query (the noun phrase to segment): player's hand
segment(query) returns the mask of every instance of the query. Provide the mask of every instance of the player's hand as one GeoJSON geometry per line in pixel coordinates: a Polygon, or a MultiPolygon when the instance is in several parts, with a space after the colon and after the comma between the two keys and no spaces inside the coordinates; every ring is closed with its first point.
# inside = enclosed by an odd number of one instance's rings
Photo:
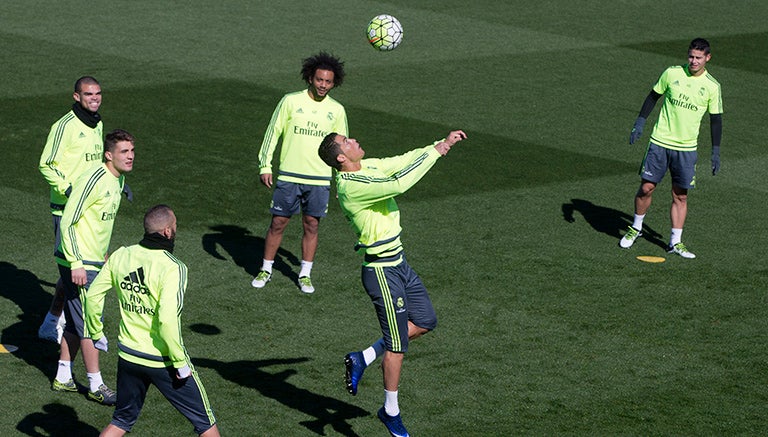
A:
{"type": "Polygon", "coordinates": [[[124,183],[122,193],[125,194],[128,201],[131,202],[133,201],[133,193],[130,187],[127,183],[124,183]]]}
{"type": "Polygon", "coordinates": [[[711,164],[712,174],[713,176],[717,174],[719,172],[720,166],[720,148],[721,147],[717,146],[712,148],[711,160],[711,164]]]}
{"type": "Polygon", "coordinates": [[[189,366],[190,365],[185,365],[185,366],[176,370],[176,378],[180,380],[188,378],[191,374],[191,370],[189,366]]]}
{"type": "Polygon", "coordinates": [[[260,179],[263,185],[265,185],[267,188],[271,188],[273,183],[273,175],[270,173],[260,174],[260,179]]]}
{"type": "Polygon", "coordinates": [[[71,270],[71,278],[74,285],[81,286],[85,286],[87,282],[87,276],[86,272],[84,268],[80,268],[71,270]]]}
{"type": "Polygon", "coordinates": [[[462,140],[467,138],[467,135],[461,130],[457,130],[455,131],[451,131],[446,137],[445,142],[446,142],[452,147],[456,143],[462,140]]]}
{"type": "Polygon", "coordinates": [[[106,336],[102,336],[100,339],[93,341],[94,343],[94,347],[98,350],[105,352],[109,351],[108,350],[108,341],[106,336]]]}
{"type": "Polygon", "coordinates": [[[634,144],[642,135],[644,127],[646,120],[644,117],[638,117],[636,120],[632,130],[630,134],[629,144],[634,144]]]}

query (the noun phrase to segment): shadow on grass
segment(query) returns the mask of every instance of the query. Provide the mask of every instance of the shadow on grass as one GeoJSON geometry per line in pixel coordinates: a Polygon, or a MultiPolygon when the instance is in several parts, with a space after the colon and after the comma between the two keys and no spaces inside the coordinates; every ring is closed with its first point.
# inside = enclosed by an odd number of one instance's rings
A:
{"type": "Polygon", "coordinates": [[[55,403],[51,403],[43,406],[43,412],[37,412],[29,414],[18,423],[16,428],[19,432],[29,436],[80,436],[84,437],[93,436],[98,436],[101,431],[96,428],[79,420],[77,413],[72,407],[55,403]]]}
{"type": "MultiPolygon", "coordinates": [[[[235,225],[217,225],[209,227],[214,233],[203,234],[202,245],[204,250],[216,259],[227,260],[218,250],[219,246],[226,251],[237,266],[241,267],[252,276],[256,276],[260,269],[264,250],[264,237],[254,237],[248,229],[235,225]]],[[[290,251],[280,248],[275,259],[274,269],[286,276],[298,286],[298,273],[294,271],[293,267],[301,265],[299,259],[290,251]]]]}
{"type": "Polygon", "coordinates": [[[21,309],[21,313],[17,316],[19,321],[3,329],[1,343],[18,346],[18,350],[12,354],[20,358],[29,365],[37,368],[45,375],[50,378],[55,372],[59,355],[58,350],[58,345],[38,338],[37,331],[45,316],[50,306],[52,295],[44,290],[41,285],[53,287],[55,285],[40,280],[31,272],[19,269],[13,264],[6,262],[0,262],[0,296],[10,300],[21,309]]]}
{"type": "Polygon", "coordinates": [[[228,363],[210,359],[198,358],[192,360],[196,366],[214,369],[224,378],[242,386],[258,390],[262,395],[274,399],[286,406],[315,418],[316,419],[299,423],[317,435],[326,435],[324,429],[329,424],[337,432],[346,436],[358,436],[347,421],[354,418],[369,416],[368,412],[361,408],[334,398],[313,393],[305,389],[295,386],[286,380],[298,372],[294,369],[289,369],[276,373],[266,372],[264,368],[275,365],[285,365],[306,362],[309,358],[278,359],[255,361],[242,360],[228,363]]]}
{"type": "MultiPolygon", "coordinates": [[[[589,201],[580,199],[571,199],[571,203],[566,203],[562,205],[563,219],[570,223],[575,222],[574,212],[579,212],[592,228],[597,231],[618,239],[622,237],[628,226],[632,225],[633,221],[633,216],[618,210],[597,205],[589,201]]],[[[662,235],[646,225],[643,225],[643,233],[641,237],[658,246],[666,250],[667,246],[662,239],[662,235]]]]}

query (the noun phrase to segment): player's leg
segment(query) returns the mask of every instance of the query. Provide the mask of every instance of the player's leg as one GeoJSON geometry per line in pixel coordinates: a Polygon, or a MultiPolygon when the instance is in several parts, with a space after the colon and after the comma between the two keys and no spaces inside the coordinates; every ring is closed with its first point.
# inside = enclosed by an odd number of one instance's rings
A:
{"type": "Polygon", "coordinates": [[[121,436],[130,431],[135,424],[143,407],[148,389],[151,383],[151,378],[148,372],[154,370],[125,360],[118,357],[117,376],[117,389],[119,394],[110,424],[103,430],[101,436],[121,436]]]}
{"type": "MultiPolygon", "coordinates": [[[[54,295],[48,312],[38,331],[39,338],[57,343],[61,342],[65,320],[64,321],[63,310],[65,299],[65,292],[62,280],[59,278],[54,289],[54,295]]],[[[54,254],[58,249],[61,237],[60,234],[60,227],[61,215],[52,215],[52,220],[54,235],[54,254]]]]}
{"type": "Polygon", "coordinates": [[[684,152],[673,151],[670,157],[670,171],[672,178],[672,204],[670,208],[671,231],[668,252],[677,254],[685,258],[695,258],[694,254],[688,250],[681,240],[684,225],[686,220],[688,207],[687,202],[688,190],[695,187],[695,167],[697,159],[697,151],[684,152]]]}
{"type": "Polygon", "coordinates": [[[271,279],[274,261],[283,239],[283,235],[292,215],[296,214],[299,210],[300,204],[300,195],[297,184],[279,181],[275,184],[270,211],[272,214],[272,219],[265,238],[265,244],[261,269],[252,281],[251,285],[256,288],[263,288],[271,279]]]}
{"type": "Polygon", "coordinates": [[[311,280],[311,272],[318,245],[319,237],[319,228],[320,218],[327,216],[330,187],[326,186],[300,185],[302,198],[301,205],[303,226],[301,270],[299,274],[299,284],[302,292],[307,293],[313,293],[315,290],[311,280]]]}
{"type": "Polygon", "coordinates": [[[206,392],[194,367],[190,365],[191,375],[183,379],[178,379],[175,368],[151,369],[152,382],[169,402],[183,415],[189,420],[197,434],[211,437],[219,435],[215,417],[209,402],[206,392]]]}
{"type": "MultiPolygon", "coordinates": [[[[52,389],[55,391],[72,392],[78,392],[78,387],[74,380],[72,369],[73,362],[80,348],[80,337],[77,332],[76,326],[72,321],[65,325],[60,348],[60,354],[57,367],[56,375],[52,383],[52,389]]],[[[79,296],[76,285],[71,282],[71,272],[69,268],[58,265],[60,277],[64,287],[65,295],[65,305],[63,313],[67,321],[73,320],[73,314],[80,305],[79,296]]]]}
{"type": "Polygon", "coordinates": [[[619,245],[623,248],[630,248],[634,243],[638,237],[642,235],[642,227],[645,216],[651,205],[654,191],[666,172],[668,158],[665,149],[650,142],[648,148],[642,162],[639,173],[641,177],[641,182],[634,198],[634,209],[633,224],[627,227],[627,231],[624,236],[620,239],[619,245]]]}

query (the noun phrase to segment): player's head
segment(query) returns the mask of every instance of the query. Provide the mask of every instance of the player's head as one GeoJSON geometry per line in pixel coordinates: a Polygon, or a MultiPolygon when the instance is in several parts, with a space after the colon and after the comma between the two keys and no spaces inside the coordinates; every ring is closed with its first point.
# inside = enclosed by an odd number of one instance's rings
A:
{"type": "Polygon", "coordinates": [[[710,54],[710,44],[706,39],[702,38],[696,38],[691,41],[689,48],[689,52],[692,50],[698,50],[704,52],[705,55],[710,54]]]}
{"type": "Polygon", "coordinates": [[[705,39],[701,38],[697,38],[692,40],[689,46],[688,55],[688,70],[691,75],[698,76],[704,73],[706,65],[711,60],[710,47],[709,42],[705,39]]]}
{"type": "Polygon", "coordinates": [[[122,129],[115,129],[106,135],[104,143],[104,162],[120,174],[128,172],[132,170],[134,155],[134,146],[135,140],[134,136],[122,129]]]}
{"type": "Polygon", "coordinates": [[[146,213],[144,217],[144,226],[145,234],[159,234],[172,241],[175,239],[177,227],[177,221],[173,211],[168,205],[160,204],[150,208],[146,213]]]}
{"type": "Polygon", "coordinates": [[[344,68],[344,64],[340,59],[325,52],[321,52],[303,60],[301,75],[303,80],[311,85],[311,81],[315,76],[318,70],[326,70],[333,73],[333,85],[337,87],[342,85],[345,75],[344,68]]]}
{"type": "Polygon", "coordinates": [[[365,152],[356,140],[336,133],[331,133],[325,136],[318,149],[318,154],[323,161],[328,165],[338,170],[354,170],[360,161],[364,157],[365,152]]]}
{"type": "Polygon", "coordinates": [[[77,102],[86,110],[92,112],[97,112],[102,102],[102,94],[99,82],[93,76],[84,76],[75,81],[74,88],[73,99],[77,102]]]}
{"type": "Polygon", "coordinates": [[[327,134],[322,141],[318,149],[318,155],[327,165],[337,170],[341,170],[341,163],[338,161],[338,157],[341,153],[340,145],[336,141],[337,133],[333,132],[334,133],[327,134]]]}

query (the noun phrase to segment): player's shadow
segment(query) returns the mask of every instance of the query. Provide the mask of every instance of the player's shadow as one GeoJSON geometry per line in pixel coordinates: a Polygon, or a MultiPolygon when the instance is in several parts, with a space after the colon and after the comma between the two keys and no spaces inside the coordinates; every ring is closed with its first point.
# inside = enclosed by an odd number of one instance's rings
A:
{"type": "Polygon", "coordinates": [[[43,405],[43,412],[36,412],[29,414],[25,417],[17,424],[16,428],[19,432],[29,436],[76,436],[81,437],[98,436],[100,432],[97,428],[79,420],[77,413],[72,407],[65,405],[54,403],[43,405]]]}
{"type": "Polygon", "coordinates": [[[42,281],[29,271],[19,269],[13,264],[2,261],[0,265],[0,296],[10,300],[20,309],[21,313],[17,316],[19,321],[3,329],[0,341],[4,344],[16,345],[19,349],[12,354],[24,360],[28,365],[38,368],[45,375],[50,378],[54,374],[59,356],[57,344],[39,339],[37,333],[39,327],[48,311],[53,296],[44,290],[41,285],[53,287],[56,285],[42,281]]]}
{"type": "Polygon", "coordinates": [[[325,435],[325,427],[329,425],[337,432],[346,436],[357,436],[347,420],[370,415],[367,411],[354,405],[331,397],[320,395],[294,385],[287,381],[289,377],[297,373],[296,369],[288,369],[274,373],[263,370],[270,366],[279,366],[307,362],[309,358],[277,359],[254,361],[245,360],[230,362],[224,362],[212,359],[198,358],[192,360],[196,366],[215,369],[222,377],[240,385],[258,390],[262,395],[274,399],[286,406],[313,417],[315,419],[299,423],[316,434],[325,435]]]}
{"type": "MultiPolygon", "coordinates": [[[[563,219],[570,223],[575,222],[574,212],[579,212],[595,231],[597,231],[618,239],[622,237],[624,232],[633,223],[633,216],[618,210],[597,205],[589,201],[580,199],[571,199],[571,203],[566,203],[562,205],[563,219]]],[[[667,247],[660,234],[648,226],[644,224],[641,237],[658,246],[664,249],[667,247]]]]}
{"type": "MultiPolygon", "coordinates": [[[[236,225],[218,225],[208,228],[215,232],[202,235],[202,245],[204,250],[216,259],[223,260],[228,259],[220,253],[218,249],[220,247],[229,254],[235,264],[243,269],[252,276],[257,275],[261,267],[262,257],[264,250],[265,238],[252,236],[249,230],[236,225]]],[[[273,268],[284,275],[298,285],[298,276],[293,267],[300,266],[300,260],[290,251],[280,248],[277,253],[273,268]]]]}

